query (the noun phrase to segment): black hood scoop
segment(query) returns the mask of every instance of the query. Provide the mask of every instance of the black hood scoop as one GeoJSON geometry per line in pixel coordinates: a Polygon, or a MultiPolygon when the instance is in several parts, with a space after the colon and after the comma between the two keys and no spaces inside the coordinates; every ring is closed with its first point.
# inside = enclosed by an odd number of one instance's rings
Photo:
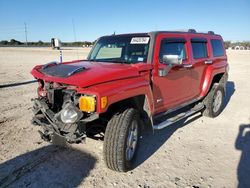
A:
{"type": "Polygon", "coordinates": [[[64,64],[55,62],[51,62],[43,66],[39,71],[47,75],[59,77],[68,77],[76,73],[82,72],[82,71],[86,70],[86,68],[80,65],[78,65],[64,64]]]}

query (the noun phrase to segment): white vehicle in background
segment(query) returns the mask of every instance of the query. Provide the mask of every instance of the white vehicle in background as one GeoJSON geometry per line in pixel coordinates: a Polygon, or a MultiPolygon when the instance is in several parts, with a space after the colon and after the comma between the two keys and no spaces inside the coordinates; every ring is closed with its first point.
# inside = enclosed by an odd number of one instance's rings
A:
{"type": "Polygon", "coordinates": [[[57,49],[58,51],[61,47],[61,43],[60,39],[56,38],[52,38],[51,41],[52,50],[53,49],[57,49]]]}

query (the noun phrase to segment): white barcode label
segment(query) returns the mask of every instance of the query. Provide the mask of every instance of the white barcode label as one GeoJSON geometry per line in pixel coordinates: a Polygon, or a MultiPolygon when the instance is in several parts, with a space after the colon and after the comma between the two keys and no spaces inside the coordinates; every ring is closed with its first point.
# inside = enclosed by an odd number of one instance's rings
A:
{"type": "Polygon", "coordinates": [[[133,37],[131,40],[130,44],[148,44],[149,40],[149,37],[133,37]]]}

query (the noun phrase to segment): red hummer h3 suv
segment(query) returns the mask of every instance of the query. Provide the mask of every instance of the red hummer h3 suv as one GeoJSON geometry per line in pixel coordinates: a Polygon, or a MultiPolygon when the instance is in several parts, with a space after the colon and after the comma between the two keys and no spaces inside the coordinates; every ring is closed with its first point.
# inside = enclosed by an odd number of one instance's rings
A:
{"type": "Polygon", "coordinates": [[[155,130],[161,129],[199,112],[208,117],[217,117],[223,109],[223,103],[226,91],[226,84],[228,76],[228,64],[222,37],[211,31],[207,33],[199,33],[192,29],[185,32],[175,31],[161,31],[145,33],[127,34],[106,36],[99,38],[90,52],[86,60],[79,60],[70,62],[58,63],[54,62],[34,67],[31,73],[38,81],[38,96],[34,101],[34,110],[33,124],[42,126],[44,132],[40,132],[43,139],[49,141],[57,143],[62,140],[69,143],[79,143],[87,137],[98,138],[104,138],[104,159],[107,167],[116,171],[127,171],[131,169],[134,161],[142,128],[148,126],[155,130]]]}

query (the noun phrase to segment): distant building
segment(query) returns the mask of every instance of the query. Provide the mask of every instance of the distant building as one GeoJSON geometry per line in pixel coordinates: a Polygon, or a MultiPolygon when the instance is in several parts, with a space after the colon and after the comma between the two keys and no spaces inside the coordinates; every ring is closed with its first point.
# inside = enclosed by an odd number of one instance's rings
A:
{"type": "Polygon", "coordinates": [[[236,50],[250,50],[250,48],[249,47],[239,46],[235,46],[231,47],[231,49],[236,50]]]}

